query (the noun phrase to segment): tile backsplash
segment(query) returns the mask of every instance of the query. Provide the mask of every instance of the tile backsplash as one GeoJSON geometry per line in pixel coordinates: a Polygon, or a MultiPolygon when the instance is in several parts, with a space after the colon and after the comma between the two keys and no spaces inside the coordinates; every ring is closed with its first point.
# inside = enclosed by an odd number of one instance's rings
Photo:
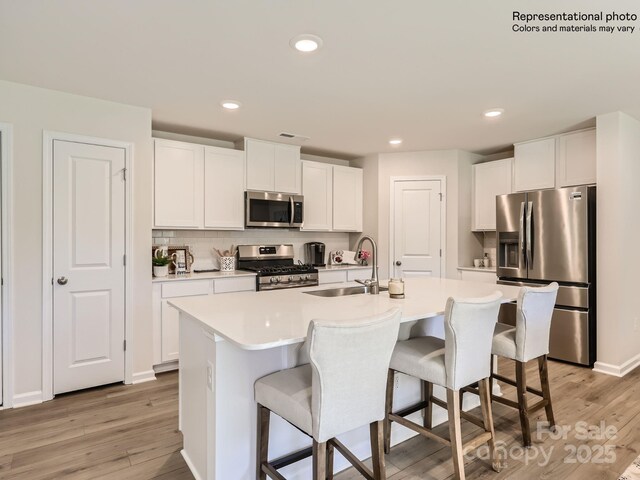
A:
{"type": "Polygon", "coordinates": [[[484,232],[483,251],[483,257],[486,252],[491,261],[491,266],[495,267],[497,264],[497,253],[496,232],[484,232]]]}
{"type": "Polygon", "coordinates": [[[214,231],[192,230],[153,230],[153,245],[188,245],[194,257],[194,264],[191,268],[200,269],[219,268],[217,256],[213,252],[213,247],[222,250],[230,249],[231,245],[250,244],[294,244],[295,261],[299,260],[304,261],[304,244],[313,241],[325,242],[326,248],[326,261],[328,260],[329,252],[333,250],[349,250],[349,233],[309,232],[281,229],[251,229],[243,231],[214,231]]]}

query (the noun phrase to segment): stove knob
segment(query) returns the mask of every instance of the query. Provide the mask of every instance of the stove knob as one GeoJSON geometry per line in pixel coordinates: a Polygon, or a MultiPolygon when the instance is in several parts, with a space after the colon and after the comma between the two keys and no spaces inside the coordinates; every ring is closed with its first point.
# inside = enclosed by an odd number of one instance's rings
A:
{"type": "Polygon", "coordinates": [[[280,279],[278,278],[280,277],[272,276],[269,281],[271,282],[269,283],[275,284],[273,283],[278,283],[280,279]]]}

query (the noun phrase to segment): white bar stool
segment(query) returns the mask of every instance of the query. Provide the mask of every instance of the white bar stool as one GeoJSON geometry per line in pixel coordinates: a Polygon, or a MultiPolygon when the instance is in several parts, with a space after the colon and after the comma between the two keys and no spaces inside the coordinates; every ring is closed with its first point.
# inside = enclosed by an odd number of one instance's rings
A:
{"type": "Polygon", "coordinates": [[[307,337],[309,364],[274,373],[257,380],[254,388],[256,401],[258,405],[257,466],[256,479],[263,480],[269,477],[280,480],[285,478],[276,470],[313,454],[313,480],[333,479],[333,448],[337,449],[365,478],[372,480],[386,479],[383,446],[383,422],[385,415],[385,388],[391,355],[397,339],[401,314],[397,308],[377,316],[354,320],[347,323],[331,323],[315,319],[310,323],[307,337]],[[312,450],[270,463],[268,459],[269,421],[271,412],[275,413],[314,439],[312,450]],[[368,424],[370,425],[373,467],[373,473],[335,437],[341,434],[368,424]]]}
{"type": "Polygon", "coordinates": [[[397,343],[391,359],[387,388],[387,413],[385,425],[385,451],[389,451],[392,420],[420,434],[451,447],[456,479],[465,479],[463,455],[485,443],[489,445],[494,470],[499,471],[500,466],[496,455],[489,385],[491,370],[491,345],[500,307],[501,292],[496,292],[492,295],[476,299],[448,299],[445,314],[445,339],[430,337],[418,337],[397,343]],[[423,383],[423,401],[399,412],[392,413],[394,381],[395,372],[399,372],[421,379],[423,383]],[[461,410],[460,390],[464,387],[477,382],[479,386],[482,415],[481,420],[461,410]],[[450,439],[442,438],[431,431],[431,404],[438,405],[448,410],[450,439]],[[481,427],[485,431],[463,446],[461,430],[461,417],[466,419],[481,427]],[[424,425],[419,425],[404,418],[408,415],[426,408],[424,425]],[[446,403],[432,395],[433,384],[445,387],[447,391],[446,403]]]}
{"type": "Polygon", "coordinates": [[[516,327],[500,323],[496,325],[493,341],[492,354],[515,361],[516,380],[493,373],[491,378],[517,387],[517,402],[502,397],[492,396],[493,401],[518,409],[520,417],[524,446],[531,447],[531,432],[529,418],[530,414],[544,407],[550,428],[554,429],[555,423],[549,385],[547,356],[549,352],[549,341],[551,321],[559,287],[558,283],[554,282],[547,286],[541,287],[522,287],[519,293],[517,302],[516,327]],[[527,386],[526,373],[526,363],[534,359],[538,360],[541,390],[527,386]],[[527,391],[543,398],[533,406],[528,406],[527,391]]]}

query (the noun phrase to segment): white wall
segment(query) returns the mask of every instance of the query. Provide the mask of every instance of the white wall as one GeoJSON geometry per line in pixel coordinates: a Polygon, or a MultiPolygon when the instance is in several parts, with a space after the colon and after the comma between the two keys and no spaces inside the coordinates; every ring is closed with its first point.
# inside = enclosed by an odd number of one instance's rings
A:
{"type": "Polygon", "coordinates": [[[0,81],[0,121],[13,124],[14,132],[13,184],[13,243],[12,262],[14,270],[13,278],[14,338],[14,395],[41,392],[42,290],[42,147],[43,130],[71,133],[130,142],[134,143],[134,222],[132,262],[134,286],[134,337],[129,344],[134,350],[134,373],[152,369],[151,319],[151,266],[149,261],[151,221],[151,113],[149,109],[130,106],[7,82],[0,81]]]}
{"type": "Polygon", "coordinates": [[[640,266],[640,249],[637,242],[640,237],[640,189],[637,184],[640,177],[640,122],[624,113],[616,112],[597,117],[597,281],[598,347],[596,369],[610,373],[622,374],[640,362],[640,311],[638,307],[638,270],[640,266]]]}

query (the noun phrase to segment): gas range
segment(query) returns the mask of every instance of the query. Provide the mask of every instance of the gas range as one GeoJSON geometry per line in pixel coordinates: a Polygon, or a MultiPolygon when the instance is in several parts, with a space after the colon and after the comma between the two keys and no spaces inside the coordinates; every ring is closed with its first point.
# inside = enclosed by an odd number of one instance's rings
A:
{"type": "Polygon", "coordinates": [[[256,272],[256,290],[260,291],[302,287],[318,285],[318,270],[311,265],[298,263],[294,264],[294,247],[290,244],[282,245],[238,245],[238,269],[256,272]]]}

